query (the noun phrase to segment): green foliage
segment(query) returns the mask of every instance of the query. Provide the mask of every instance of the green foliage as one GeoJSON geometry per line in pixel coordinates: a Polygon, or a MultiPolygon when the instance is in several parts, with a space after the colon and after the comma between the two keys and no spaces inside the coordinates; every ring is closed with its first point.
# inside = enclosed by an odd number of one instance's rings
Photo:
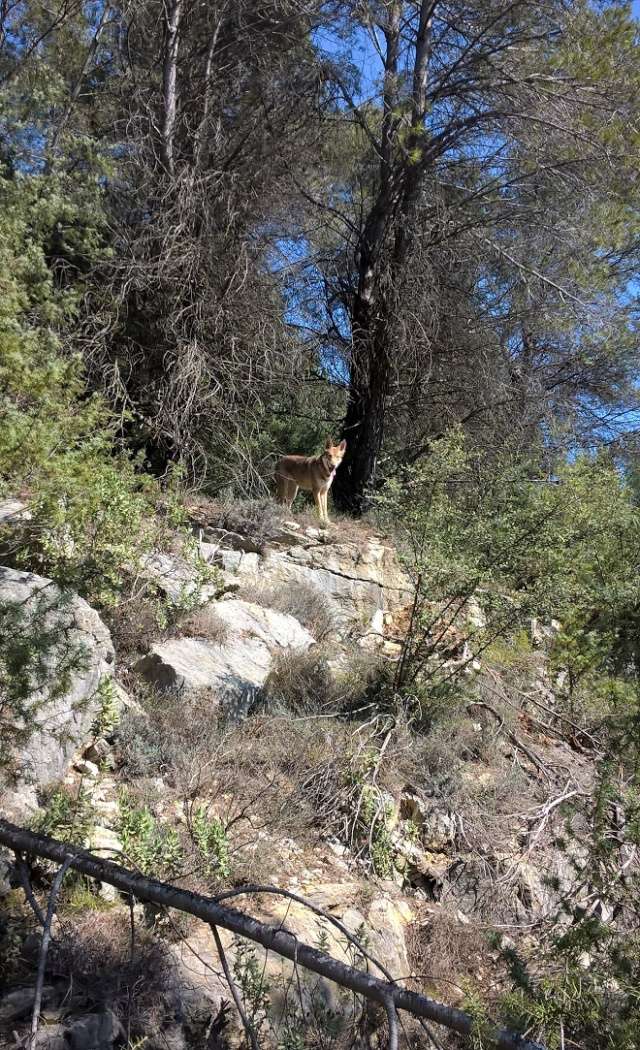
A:
{"type": "Polygon", "coordinates": [[[467,450],[459,432],[439,442],[428,458],[410,471],[390,479],[378,500],[380,513],[402,542],[404,563],[416,587],[416,602],[394,686],[417,701],[426,720],[461,682],[469,660],[452,658],[451,645],[462,651],[465,640],[472,656],[523,637],[532,616],[560,619],[563,628],[553,653],[558,665],[569,669],[570,684],[590,672],[612,671],[639,660],[637,623],[640,593],[640,516],[616,468],[607,457],[584,457],[558,467],[555,477],[545,476],[531,462],[506,458],[488,468],[467,450]],[[470,615],[472,600],[481,607],[485,623],[477,624],[470,615]]]}
{"type": "Polygon", "coordinates": [[[559,940],[545,952],[543,957],[547,972],[539,978],[530,978],[524,969],[516,981],[513,991],[504,996],[502,1005],[504,1022],[521,1030],[533,1030],[542,1034],[546,1045],[552,1050],[558,1050],[570,1040],[590,1050],[605,1048],[612,1050],[635,1050],[640,1019],[640,997],[638,993],[638,979],[640,975],[640,942],[635,935],[622,941],[592,922],[589,934],[583,927],[581,938],[573,938],[574,946],[570,949],[559,940]]]}
{"type": "Polygon", "coordinates": [[[346,784],[350,788],[352,837],[362,852],[369,857],[373,869],[380,878],[390,878],[393,872],[395,852],[391,837],[391,819],[393,815],[393,806],[391,801],[375,782],[378,753],[375,748],[368,748],[350,760],[345,775],[346,784]]]}
{"type": "Polygon", "coordinates": [[[14,564],[36,570],[101,602],[110,602],[122,586],[125,566],[132,563],[153,544],[152,511],[158,490],[117,441],[119,423],[99,396],[87,394],[80,358],[65,351],[66,330],[73,324],[83,289],[81,279],[72,284],[57,282],[46,258],[53,238],[63,236],[65,249],[81,255],[88,264],[100,254],[101,194],[89,177],[90,200],[79,191],[69,199],[64,193],[65,183],[54,174],[28,179],[0,179],[0,476],[0,494],[28,493],[31,521],[12,541],[14,564]]]}
{"type": "Polygon", "coordinates": [[[204,862],[207,873],[216,875],[223,879],[227,879],[230,874],[230,862],[228,837],[224,825],[218,817],[209,815],[205,806],[199,805],[194,812],[190,829],[193,841],[204,862]]]}
{"type": "Polygon", "coordinates": [[[86,790],[80,787],[75,797],[63,788],[55,788],[47,799],[43,810],[38,812],[32,822],[31,827],[36,832],[51,836],[67,843],[84,847],[88,846],[92,829],[95,823],[95,816],[89,795],[86,790]]]}
{"type": "Polygon", "coordinates": [[[254,946],[239,938],[234,941],[235,957],[233,965],[234,976],[244,1004],[248,1019],[259,1043],[261,1033],[267,1029],[269,1021],[270,1009],[270,1001],[269,997],[270,985],[265,976],[264,964],[260,962],[257,951],[254,946]]]}
{"type": "Polygon", "coordinates": [[[118,801],[119,810],[117,831],[128,863],[138,868],[143,874],[161,878],[172,878],[179,872],[183,859],[183,853],[177,832],[172,828],[157,819],[146,805],[136,806],[126,791],[121,791],[118,801]]]}
{"type": "Polygon", "coordinates": [[[119,721],[119,706],[115,681],[111,676],[103,675],[100,680],[96,693],[99,700],[100,707],[91,727],[92,734],[96,737],[108,736],[113,730],[119,721]]]}

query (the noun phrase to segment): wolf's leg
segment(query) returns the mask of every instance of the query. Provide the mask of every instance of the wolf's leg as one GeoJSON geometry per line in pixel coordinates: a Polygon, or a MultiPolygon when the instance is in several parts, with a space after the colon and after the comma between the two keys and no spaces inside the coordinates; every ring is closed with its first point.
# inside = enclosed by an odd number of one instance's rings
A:
{"type": "Polygon", "coordinates": [[[316,508],[319,518],[322,523],[323,519],[322,491],[313,489],[313,496],[316,508]]]}
{"type": "Polygon", "coordinates": [[[288,481],[287,496],[286,502],[290,510],[296,497],[298,490],[298,485],[294,481],[290,480],[288,481]]]}

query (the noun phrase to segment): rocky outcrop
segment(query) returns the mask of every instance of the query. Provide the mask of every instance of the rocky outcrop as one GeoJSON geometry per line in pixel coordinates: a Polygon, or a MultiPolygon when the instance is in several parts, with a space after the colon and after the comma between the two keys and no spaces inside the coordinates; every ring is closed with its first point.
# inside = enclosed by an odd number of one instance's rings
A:
{"type": "Polygon", "coordinates": [[[203,638],[182,637],[153,645],[149,653],[136,664],[135,670],[161,690],[210,690],[213,698],[231,714],[240,715],[246,712],[266,680],[275,654],[285,650],[306,650],[313,644],[314,638],[294,617],[245,601],[233,598],[208,605],[208,611],[225,625],[229,640],[222,644],[203,638]]]}
{"type": "Polygon", "coordinates": [[[285,521],[259,553],[252,539],[234,532],[230,542],[228,533],[207,530],[207,542],[201,544],[201,552],[206,559],[221,566],[227,574],[227,582],[232,584],[234,572],[245,581],[254,577],[264,586],[285,587],[303,583],[314,587],[331,602],[337,625],[343,628],[356,624],[365,629],[374,621],[380,621],[381,614],[405,604],[411,599],[411,583],[399,565],[395,551],[374,535],[364,533],[358,540],[343,539],[337,526],[326,532],[312,526],[304,527],[295,522],[285,521]]]}
{"type": "Polygon", "coordinates": [[[96,612],[78,595],[62,592],[51,580],[14,569],[0,568],[0,667],[5,666],[6,681],[5,718],[12,718],[15,744],[11,758],[12,782],[10,791],[6,784],[2,799],[4,811],[17,816],[35,805],[36,788],[62,778],[79,740],[85,738],[100,706],[97,689],[103,675],[113,673],[114,652],[109,633],[96,612]]]}

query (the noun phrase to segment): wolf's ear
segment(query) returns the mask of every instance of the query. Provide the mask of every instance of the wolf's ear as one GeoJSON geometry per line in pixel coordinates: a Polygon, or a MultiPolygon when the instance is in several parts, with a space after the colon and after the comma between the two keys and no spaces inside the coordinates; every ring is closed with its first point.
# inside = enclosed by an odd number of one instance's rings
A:
{"type": "Polygon", "coordinates": [[[347,445],[347,443],[345,439],[344,439],[340,442],[339,447],[342,453],[344,453],[346,449],[347,445]]]}
{"type": "Polygon", "coordinates": [[[331,436],[326,437],[325,448],[329,449],[333,447],[333,441],[331,436]]]}

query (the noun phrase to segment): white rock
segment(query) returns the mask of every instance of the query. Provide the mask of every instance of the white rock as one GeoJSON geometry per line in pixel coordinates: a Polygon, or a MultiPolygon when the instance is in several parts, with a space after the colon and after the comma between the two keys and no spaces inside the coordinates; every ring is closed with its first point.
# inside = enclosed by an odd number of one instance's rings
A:
{"type": "Polygon", "coordinates": [[[74,761],[74,770],[84,776],[94,779],[98,778],[100,774],[99,767],[93,762],[84,758],[74,761]]]}
{"type": "Polygon", "coordinates": [[[78,744],[88,736],[90,727],[99,710],[100,701],[96,691],[103,674],[112,675],[114,652],[109,632],[96,612],[82,599],[75,595],[64,595],[52,581],[29,573],[0,567],[0,603],[8,607],[15,605],[21,633],[26,641],[33,632],[34,644],[46,633],[51,637],[50,647],[42,656],[43,668],[40,672],[38,686],[31,694],[33,731],[29,739],[16,752],[16,766],[20,771],[17,787],[3,794],[0,782],[0,801],[6,814],[17,818],[33,807],[36,787],[63,779],[78,744]],[[79,654],[83,666],[71,672],[67,691],[62,695],[56,695],[60,667],[79,654]]]}
{"type": "Polygon", "coordinates": [[[187,638],[173,639],[152,646],[151,651],[137,663],[136,670],[160,689],[171,691],[188,690],[211,690],[216,698],[231,714],[242,715],[246,712],[267,678],[274,654],[285,649],[306,650],[313,644],[314,638],[294,617],[238,599],[215,603],[215,612],[227,626],[230,640],[223,645],[202,639],[187,638]]]}

